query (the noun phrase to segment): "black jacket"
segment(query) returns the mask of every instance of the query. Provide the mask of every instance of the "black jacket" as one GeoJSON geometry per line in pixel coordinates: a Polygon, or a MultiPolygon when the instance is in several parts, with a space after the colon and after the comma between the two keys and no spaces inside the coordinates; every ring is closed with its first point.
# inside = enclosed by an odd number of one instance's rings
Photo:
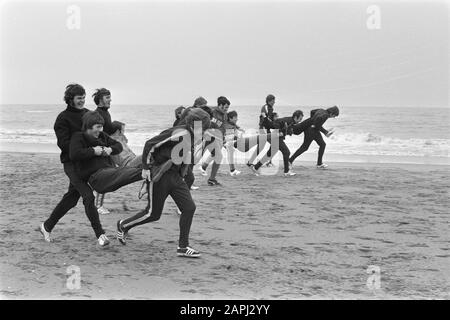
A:
{"type": "Polygon", "coordinates": [[[122,144],[119,142],[111,138],[106,133],[101,132],[98,138],[94,138],[83,132],[77,132],[72,136],[70,144],[70,159],[74,164],[77,175],[83,180],[87,181],[91,175],[100,169],[108,167],[115,167],[110,156],[96,156],[93,147],[98,146],[111,147],[112,151],[111,155],[119,154],[123,149],[122,144]]]}
{"type": "Polygon", "coordinates": [[[97,107],[96,111],[100,113],[100,114],[104,120],[103,131],[105,132],[109,135],[111,135],[118,130],[122,129],[121,128],[120,122],[116,121],[112,122],[111,116],[108,110],[108,108],[101,107],[97,107]]]}
{"type": "Polygon", "coordinates": [[[62,163],[70,162],[69,151],[70,141],[73,134],[77,132],[81,131],[82,125],[82,116],[89,110],[85,108],[79,109],[73,107],[67,106],[67,108],[58,115],[55,121],[54,125],[54,129],[56,136],[57,140],[57,144],[61,151],[60,158],[62,163]]]}
{"type": "Polygon", "coordinates": [[[328,132],[327,130],[322,127],[325,122],[330,116],[327,110],[323,109],[314,109],[313,111],[312,109],[310,115],[312,119],[312,123],[317,130],[319,130],[325,134],[329,133],[328,132]]]}
{"type": "Polygon", "coordinates": [[[283,134],[280,138],[280,139],[284,140],[287,135],[292,135],[292,127],[295,123],[293,118],[292,116],[290,117],[286,117],[280,118],[274,121],[273,122],[272,128],[274,128],[279,130],[279,132],[283,134]]]}

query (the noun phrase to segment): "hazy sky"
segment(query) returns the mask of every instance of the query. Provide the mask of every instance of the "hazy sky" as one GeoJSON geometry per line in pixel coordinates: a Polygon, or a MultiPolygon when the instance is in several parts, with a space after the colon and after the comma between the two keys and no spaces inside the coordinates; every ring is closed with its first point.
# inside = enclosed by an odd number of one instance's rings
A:
{"type": "Polygon", "coordinates": [[[207,3],[187,1],[169,2],[120,2],[47,1],[24,2],[9,1],[2,4],[1,11],[1,83],[0,102],[4,104],[61,104],[65,85],[76,81],[86,88],[90,96],[96,87],[107,87],[112,91],[114,104],[191,104],[196,96],[203,95],[214,105],[219,94],[227,96],[233,104],[263,104],[267,93],[276,94],[279,104],[306,106],[310,105],[405,106],[448,106],[449,94],[449,34],[448,5],[445,1],[405,2],[312,2],[290,1],[242,2],[228,1],[207,3]],[[70,3],[80,7],[80,30],[69,30],[66,24],[68,17],[67,8],[70,3]],[[366,25],[369,15],[366,11],[370,4],[379,5],[381,29],[369,30],[366,25]]]}

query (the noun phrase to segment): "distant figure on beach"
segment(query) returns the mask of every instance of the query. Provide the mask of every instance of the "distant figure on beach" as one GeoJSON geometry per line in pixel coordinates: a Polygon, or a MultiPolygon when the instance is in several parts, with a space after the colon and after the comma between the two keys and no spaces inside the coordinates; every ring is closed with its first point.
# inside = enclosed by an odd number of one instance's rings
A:
{"type": "MultiPolygon", "coordinates": [[[[125,124],[118,121],[113,121],[109,112],[111,105],[111,91],[105,88],[101,88],[96,90],[92,96],[95,104],[97,105],[96,111],[101,115],[104,120],[103,132],[104,132],[122,144],[123,150],[118,154],[111,157],[116,166],[121,167],[137,167],[141,168],[141,156],[137,156],[128,145],[128,140],[125,135],[125,124]]],[[[99,214],[108,214],[111,212],[106,208],[104,206],[104,202],[105,194],[96,193],[96,206],[99,214]]]]}
{"type": "MultiPolygon", "coordinates": [[[[259,118],[259,129],[264,130],[268,133],[270,133],[270,129],[272,128],[274,119],[274,114],[275,96],[271,94],[267,95],[265,100],[266,104],[261,107],[259,118]]],[[[264,149],[265,145],[259,145],[255,151],[256,155],[251,157],[251,159],[257,158],[255,157],[260,154],[263,149],[264,149]]],[[[251,162],[246,164],[254,171],[254,166],[251,162]]],[[[266,164],[268,167],[273,166],[273,165],[270,159],[266,164]]],[[[268,158],[271,154],[271,149],[269,147],[268,158]]],[[[270,144],[269,140],[266,142],[270,144]]]]}
{"type": "Polygon", "coordinates": [[[196,207],[187,184],[183,178],[187,172],[192,161],[193,156],[192,152],[196,145],[202,144],[202,139],[194,142],[194,121],[202,121],[202,133],[210,127],[210,117],[208,113],[199,108],[190,108],[184,120],[185,124],[167,129],[158,135],[152,138],[145,143],[143,154],[143,164],[142,177],[147,180],[147,205],[145,209],[131,217],[117,221],[117,238],[122,244],[126,244],[126,238],[130,229],[139,225],[160,220],[166,198],[170,195],[181,212],[179,223],[180,232],[177,252],[178,256],[194,258],[200,257],[200,253],[189,246],[189,234],[193,217],[196,207]],[[190,151],[180,150],[180,162],[176,164],[172,156],[172,150],[180,141],[184,141],[190,138],[190,151]]]}
{"type": "Polygon", "coordinates": [[[216,180],[216,176],[220,167],[220,164],[222,160],[222,149],[224,142],[225,129],[225,125],[227,121],[227,115],[228,109],[231,103],[226,97],[220,96],[217,100],[217,107],[210,108],[212,109],[211,127],[220,131],[222,137],[211,137],[209,141],[205,141],[204,150],[208,150],[210,154],[204,162],[200,164],[199,169],[202,175],[207,176],[206,170],[213,157],[214,158],[210,175],[207,181],[209,186],[220,186],[221,184],[216,180]]]}
{"type": "MultiPolygon", "coordinates": [[[[81,131],[82,127],[82,117],[88,110],[84,108],[86,92],[84,88],[78,84],[69,84],[66,88],[64,95],[64,100],[67,105],[66,109],[58,115],[54,125],[54,129],[57,139],[57,144],[61,151],[60,158],[65,173],[69,179],[69,185],[68,190],[55,208],[48,219],[40,225],[39,229],[43,236],[45,241],[52,242],[51,232],[60,219],[71,209],[76,206],[80,197],[82,197],[85,211],[100,245],[103,246],[109,243],[101,224],[96,206],[93,192],[90,186],[78,176],[69,155],[71,138],[77,132],[81,131]]],[[[91,152],[95,152],[93,148],[91,152]]]]}
{"type": "MultiPolygon", "coordinates": [[[[318,157],[317,162],[317,168],[324,169],[328,167],[328,165],[324,164],[322,160],[326,145],[321,133],[324,133],[326,137],[332,136],[333,132],[332,130],[328,131],[323,126],[327,119],[337,117],[339,114],[339,110],[337,106],[332,107],[327,109],[317,109],[311,110],[310,119],[304,131],[304,140],[302,145],[295,152],[289,159],[290,167],[292,165],[296,158],[308,150],[308,149],[313,140],[319,145],[318,157]]],[[[292,130],[296,131],[295,129],[292,130]]]]}

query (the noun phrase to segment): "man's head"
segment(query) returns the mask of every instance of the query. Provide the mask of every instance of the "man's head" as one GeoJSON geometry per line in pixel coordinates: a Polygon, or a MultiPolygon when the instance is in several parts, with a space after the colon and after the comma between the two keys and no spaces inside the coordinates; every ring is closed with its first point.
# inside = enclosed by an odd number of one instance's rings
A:
{"type": "Polygon", "coordinates": [[[337,106],[333,106],[333,107],[327,109],[328,115],[329,113],[330,118],[334,118],[338,116],[339,114],[339,108],[337,106]]]}
{"type": "Polygon", "coordinates": [[[188,113],[185,118],[186,125],[193,131],[195,122],[201,122],[202,128],[202,132],[209,128],[211,123],[209,114],[205,111],[199,108],[191,108],[193,109],[189,109],[188,113]]]}
{"type": "Polygon", "coordinates": [[[279,117],[277,113],[275,111],[272,115],[273,121],[276,121],[279,117]]]}
{"type": "Polygon", "coordinates": [[[99,135],[101,131],[103,131],[104,120],[100,114],[96,111],[88,111],[83,115],[82,120],[82,131],[87,133],[87,134],[96,138],[98,138],[99,135]]]}
{"type": "Polygon", "coordinates": [[[203,107],[207,106],[207,100],[204,98],[200,96],[201,97],[196,98],[194,102],[194,107],[203,107]]]}
{"type": "Polygon", "coordinates": [[[220,96],[219,98],[218,96],[217,103],[218,107],[222,112],[227,113],[228,111],[228,109],[231,103],[230,102],[226,97],[222,96],[220,96]]]}
{"type": "Polygon", "coordinates": [[[236,124],[238,120],[238,115],[236,111],[231,111],[227,113],[227,117],[229,122],[235,125],[236,125],[236,124]]]}
{"type": "Polygon", "coordinates": [[[84,107],[85,101],[85,97],[86,95],[85,90],[81,85],[77,84],[69,84],[66,88],[64,95],[64,100],[68,106],[74,107],[78,109],[82,109],[84,107]]]}
{"type": "Polygon", "coordinates": [[[99,88],[101,89],[97,89],[95,93],[92,96],[96,105],[99,107],[109,108],[110,107],[111,99],[111,94],[109,90],[105,88],[99,88]]]}
{"type": "Polygon", "coordinates": [[[269,94],[266,98],[266,104],[271,107],[273,107],[275,103],[275,96],[271,94],[269,94]]]}
{"type": "Polygon", "coordinates": [[[175,111],[175,117],[178,121],[180,119],[182,114],[186,108],[184,106],[180,106],[176,108],[175,111]]]}
{"type": "Polygon", "coordinates": [[[303,112],[301,110],[297,110],[293,113],[292,117],[295,123],[299,123],[303,118],[303,112]]]}

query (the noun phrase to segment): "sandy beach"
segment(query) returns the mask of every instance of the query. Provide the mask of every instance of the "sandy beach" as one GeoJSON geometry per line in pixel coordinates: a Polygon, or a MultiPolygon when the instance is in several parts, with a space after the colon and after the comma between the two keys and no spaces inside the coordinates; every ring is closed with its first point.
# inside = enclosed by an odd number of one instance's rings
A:
{"type": "Polygon", "coordinates": [[[133,229],[127,245],[123,246],[114,238],[116,221],[144,207],[145,203],[136,199],[140,182],[107,195],[105,204],[111,211],[111,215],[101,216],[102,223],[112,242],[106,249],[98,246],[81,202],[60,221],[53,231],[54,243],[45,243],[36,227],[45,220],[67,189],[68,183],[57,154],[29,153],[0,153],[1,191],[0,221],[2,240],[0,244],[0,298],[5,299],[310,299],[371,299],[450,298],[450,262],[449,213],[450,167],[426,165],[331,163],[329,170],[316,170],[312,162],[296,162],[294,169],[298,174],[288,179],[280,175],[255,177],[243,166],[241,177],[226,176],[227,166],[223,166],[218,177],[224,187],[207,187],[205,179],[196,172],[196,184],[201,188],[192,192],[197,208],[191,231],[191,245],[203,253],[200,259],[183,259],[175,255],[178,236],[178,218],[173,201],[168,199],[160,221],[133,229]],[[78,266],[81,271],[81,289],[67,289],[67,266],[78,266]],[[367,286],[367,269],[371,264],[380,267],[381,289],[371,290],[367,286]]]}

